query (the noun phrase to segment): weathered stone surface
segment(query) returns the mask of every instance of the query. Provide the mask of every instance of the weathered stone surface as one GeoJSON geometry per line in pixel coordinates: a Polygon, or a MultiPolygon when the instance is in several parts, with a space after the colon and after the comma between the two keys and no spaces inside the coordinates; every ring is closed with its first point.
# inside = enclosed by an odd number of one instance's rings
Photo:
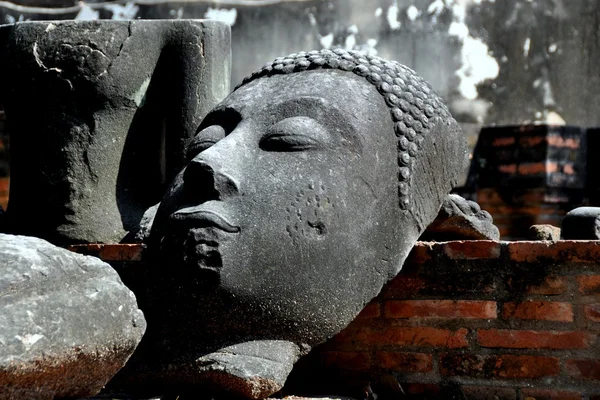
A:
{"type": "Polygon", "coordinates": [[[188,148],[187,167],[177,176],[158,209],[147,246],[149,289],[147,313],[150,328],[145,343],[149,361],[158,364],[186,364],[233,344],[259,340],[280,340],[311,346],[325,341],[346,326],[398,271],[422,232],[432,221],[466,165],[466,148],[460,129],[432,88],[411,70],[399,64],[358,52],[337,49],[301,53],[276,59],[250,76],[205,118],[188,148]]]}
{"type": "Polygon", "coordinates": [[[467,200],[458,195],[450,194],[444,202],[437,217],[421,236],[421,240],[428,241],[472,240],[499,240],[500,236],[498,228],[493,223],[493,219],[487,211],[481,209],[477,203],[473,201],[467,200]]]}
{"type": "Polygon", "coordinates": [[[54,243],[69,244],[85,242],[115,243],[121,241],[129,231],[136,228],[144,211],[160,200],[166,185],[183,166],[186,145],[203,117],[229,90],[230,56],[230,28],[221,22],[198,20],[156,21],[84,21],[24,22],[0,27],[0,56],[11,61],[0,63],[0,75],[3,80],[1,98],[10,125],[11,143],[11,193],[7,212],[8,232],[44,238],[54,243]]]}
{"type": "Polygon", "coordinates": [[[144,213],[140,221],[136,233],[135,231],[134,240],[136,242],[142,242],[146,240],[149,236],[156,213],[160,204],[159,203],[147,209],[144,213]]]}
{"type": "Polygon", "coordinates": [[[579,207],[567,213],[563,219],[561,226],[561,239],[568,240],[600,240],[600,207],[579,207]]]}
{"type": "Polygon", "coordinates": [[[19,399],[24,398],[47,399],[67,397],[86,397],[96,394],[125,363],[141,339],[146,325],[142,312],[138,309],[135,297],[122,283],[117,274],[109,265],[93,257],[79,255],[36,238],[0,234],[0,399],[19,399]]]}
{"type": "Polygon", "coordinates": [[[555,226],[546,224],[539,225],[534,225],[530,227],[529,231],[530,239],[535,240],[555,241],[560,240],[561,233],[561,229],[555,226]]]}

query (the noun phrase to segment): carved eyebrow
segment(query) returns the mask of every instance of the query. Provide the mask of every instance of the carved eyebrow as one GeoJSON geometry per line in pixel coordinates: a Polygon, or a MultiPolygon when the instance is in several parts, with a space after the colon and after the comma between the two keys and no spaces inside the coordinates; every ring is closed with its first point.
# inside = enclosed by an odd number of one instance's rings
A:
{"type": "Polygon", "coordinates": [[[223,106],[218,105],[208,113],[202,121],[195,133],[198,134],[202,130],[209,126],[217,124],[223,127],[226,134],[232,132],[242,119],[242,114],[237,110],[232,107],[223,105],[223,106]]]}
{"type": "Polygon", "coordinates": [[[363,140],[351,122],[356,117],[344,110],[332,104],[322,97],[312,96],[303,96],[286,100],[276,103],[270,105],[268,113],[274,116],[281,116],[282,119],[298,116],[303,116],[311,118],[315,120],[327,128],[331,134],[339,133],[343,140],[343,145],[358,154],[362,154],[363,144],[363,140]]]}

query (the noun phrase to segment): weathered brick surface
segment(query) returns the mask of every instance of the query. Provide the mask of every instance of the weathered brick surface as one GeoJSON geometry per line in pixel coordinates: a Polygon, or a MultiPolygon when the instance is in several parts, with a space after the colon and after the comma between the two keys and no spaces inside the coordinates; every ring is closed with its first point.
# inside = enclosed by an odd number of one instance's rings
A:
{"type": "Polygon", "coordinates": [[[433,357],[431,354],[417,353],[393,352],[381,351],[376,354],[375,361],[380,368],[401,372],[430,372],[433,368],[433,357]]]}
{"type": "Polygon", "coordinates": [[[473,246],[471,241],[455,241],[451,242],[443,243],[443,252],[448,258],[456,260],[473,260],[496,259],[500,257],[501,245],[499,242],[489,241],[478,241],[477,246],[473,246]]]}
{"type": "Polygon", "coordinates": [[[382,330],[371,329],[367,327],[356,332],[354,336],[348,339],[354,340],[367,345],[386,345],[405,346],[428,347],[461,348],[468,346],[467,338],[468,330],[464,328],[456,330],[451,330],[427,326],[407,327],[396,327],[392,326],[382,330]]]}
{"type": "Polygon", "coordinates": [[[583,242],[569,241],[568,240],[555,242],[535,241],[530,242],[524,241],[507,243],[508,254],[511,261],[520,262],[534,263],[538,262],[543,263],[549,263],[553,260],[560,260],[563,262],[578,263],[591,262],[593,263],[600,259],[600,241],[587,241],[583,242]]]}
{"type": "Polygon", "coordinates": [[[573,359],[571,360],[567,360],[565,364],[565,369],[568,374],[576,378],[587,379],[591,380],[600,381],[600,360],[596,359],[573,359]]]}
{"type": "MultiPolygon", "coordinates": [[[[407,395],[416,399],[439,399],[600,400],[600,346],[596,337],[600,334],[600,242],[476,242],[419,243],[413,250],[402,270],[345,330],[310,355],[311,362],[303,367],[324,377],[348,376],[348,385],[370,381],[384,373],[397,377],[407,395]]],[[[144,248],[139,245],[73,245],[72,250],[98,256],[117,266],[124,281],[135,282],[133,272],[143,270],[143,264],[136,264],[144,248]]]]}
{"type": "Polygon", "coordinates": [[[600,322],[600,304],[590,304],[592,305],[587,305],[584,307],[584,311],[586,318],[590,321],[596,322],[600,322]]]}
{"type": "Polygon", "coordinates": [[[385,303],[385,307],[384,316],[390,318],[447,318],[470,319],[492,319],[497,317],[497,307],[496,302],[491,301],[447,300],[402,300],[396,301],[392,300],[385,303]]]}
{"type": "Polygon", "coordinates": [[[577,276],[577,280],[579,287],[579,291],[581,294],[588,295],[600,294],[600,275],[585,275],[583,276],[577,276]]]}
{"type": "Polygon", "coordinates": [[[563,302],[554,302],[530,300],[519,303],[505,303],[502,314],[504,319],[513,318],[527,320],[553,321],[562,322],[573,322],[574,316],[572,304],[563,302]]]}
{"type": "Polygon", "coordinates": [[[579,392],[565,391],[554,390],[548,389],[542,389],[522,388],[519,395],[520,400],[524,400],[528,398],[532,398],[538,400],[582,400],[583,395],[579,392]]]}
{"type": "Polygon", "coordinates": [[[87,245],[75,245],[67,247],[70,250],[79,253],[98,257],[106,261],[118,261],[123,262],[140,261],[144,247],[142,244],[91,244],[87,245]]]}
{"type": "Polygon", "coordinates": [[[381,314],[381,308],[379,303],[371,303],[366,306],[356,318],[359,319],[370,319],[379,317],[381,314]]]}
{"type": "Polygon", "coordinates": [[[576,331],[542,331],[520,330],[507,330],[491,329],[489,330],[479,330],[477,335],[479,344],[483,347],[498,348],[527,349],[577,349],[588,348],[597,341],[595,335],[586,332],[576,331]]]}
{"type": "Polygon", "coordinates": [[[446,355],[442,356],[441,361],[440,370],[443,375],[450,376],[465,376],[473,378],[487,378],[528,379],[558,375],[560,371],[560,360],[556,357],[552,357],[521,355],[500,354],[490,355],[460,354],[458,355],[446,355]]]}
{"type": "Polygon", "coordinates": [[[542,282],[538,284],[528,284],[526,287],[526,291],[528,294],[543,295],[559,295],[567,292],[568,288],[568,280],[566,276],[560,276],[552,275],[550,276],[544,277],[542,282]]]}

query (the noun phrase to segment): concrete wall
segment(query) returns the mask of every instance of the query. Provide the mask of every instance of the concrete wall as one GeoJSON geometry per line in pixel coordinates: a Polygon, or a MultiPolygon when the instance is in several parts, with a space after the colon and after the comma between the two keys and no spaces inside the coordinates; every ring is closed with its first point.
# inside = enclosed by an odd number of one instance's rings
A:
{"type": "Polygon", "coordinates": [[[587,126],[600,125],[600,73],[596,70],[600,56],[600,36],[597,28],[600,21],[600,2],[595,0],[271,0],[176,1],[142,0],[135,2],[78,2],[74,0],[17,0],[18,4],[3,2],[0,8],[0,21],[10,22],[32,19],[214,18],[226,21],[232,25],[234,63],[232,80],[235,85],[248,73],[275,57],[300,50],[338,46],[364,50],[397,60],[415,69],[449,102],[454,115],[462,122],[509,124],[545,121],[587,126]]]}

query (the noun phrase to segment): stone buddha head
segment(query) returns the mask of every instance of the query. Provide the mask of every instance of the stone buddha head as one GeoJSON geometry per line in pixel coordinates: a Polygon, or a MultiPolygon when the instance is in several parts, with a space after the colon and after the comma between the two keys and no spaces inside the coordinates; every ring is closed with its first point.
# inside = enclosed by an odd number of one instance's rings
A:
{"type": "Polygon", "coordinates": [[[172,299],[160,298],[156,302],[168,302],[172,319],[178,315],[209,348],[250,340],[283,340],[311,346],[320,343],[344,328],[399,270],[421,233],[435,218],[444,199],[456,183],[466,161],[465,145],[458,125],[430,86],[410,69],[392,61],[354,51],[326,50],[298,53],[273,61],[251,75],[205,117],[187,151],[187,164],[169,188],[156,215],[148,243],[156,255],[155,272],[170,281],[172,299]]]}

